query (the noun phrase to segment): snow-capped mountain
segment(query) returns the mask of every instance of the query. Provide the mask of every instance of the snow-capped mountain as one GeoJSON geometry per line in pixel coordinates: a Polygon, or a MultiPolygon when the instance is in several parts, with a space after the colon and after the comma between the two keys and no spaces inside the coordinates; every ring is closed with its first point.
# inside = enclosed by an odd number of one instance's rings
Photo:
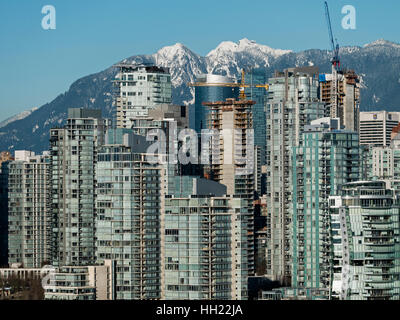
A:
{"type": "Polygon", "coordinates": [[[39,108],[35,107],[30,110],[24,111],[1,122],[0,123],[0,128],[1,128],[12,122],[19,120],[21,120],[25,118],[31,114],[33,112],[39,108]]]}
{"type": "Polygon", "coordinates": [[[247,67],[256,68],[268,68],[275,59],[292,51],[287,50],[273,49],[265,45],[258,44],[254,41],[249,40],[245,38],[236,43],[229,41],[224,41],[215,49],[209,52],[206,57],[207,65],[207,70],[209,73],[213,73],[230,76],[230,77],[235,78],[240,72],[243,67],[243,62],[247,63],[247,67]]]}
{"type": "MultiPolygon", "coordinates": [[[[330,65],[331,53],[326,50],[315,49],[298,52],[287,50],[274,49],[247,39],[242,39],[238,43],[227,41],[221,43],[204,57],[199,55],[180,43],[162,48],[157,52],[151,55],[138,55],[127,58],[122,62],[133,63],[150,63],[169,68],[172,76],[173,92],[173,104],[189,104],[193,102],[193,89],[187,86],[187,82],[193,82],[198,74],[205,73],[214,73],[239,78],[241,68],[258,68],[264,71],[268,76],[272,76],[275,70],[282,70],[289,67],[314,65],[319,67],[320,72],[330,72],[330,65]]],[[[116,76],[116,68],[112,67],[98,73],[81,78],[72,84],[68,91],[60,95],[51,102],[42,106],[36,110],[25,112],[12,119],[6,120],[0,128],[0,150],[26,149],[38,152],[48,149],[49,128],[63,126],[69,107],[101,108],[105,117],[112,117],[112,87],[111,80],[116,76]]],[[[361,76],[362,88],[361,109],[366,110],[378,109],[395,110],[400,111],[400,45],[386,40],[378,40],[362,47],[343,47],[340,52],[342,64],[345,68],[353,69],[361,76]]]]}

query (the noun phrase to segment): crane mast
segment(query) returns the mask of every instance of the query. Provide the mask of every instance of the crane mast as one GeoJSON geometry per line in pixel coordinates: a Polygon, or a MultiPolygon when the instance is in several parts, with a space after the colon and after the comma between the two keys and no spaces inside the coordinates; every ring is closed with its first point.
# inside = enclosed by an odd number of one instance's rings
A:
{"type": "Polygon", "coordinates": [[[325,0],[325,9],[326,19],[327,23],[331,46],[333,54],[332,63],[332,71],[331,94],[331,108],[330,113],[331,117],[335,118],[339,116],[338,103],[338,71],[340,67],[339,50],[339,46],[334,40],[328,4],[325,0]]]}

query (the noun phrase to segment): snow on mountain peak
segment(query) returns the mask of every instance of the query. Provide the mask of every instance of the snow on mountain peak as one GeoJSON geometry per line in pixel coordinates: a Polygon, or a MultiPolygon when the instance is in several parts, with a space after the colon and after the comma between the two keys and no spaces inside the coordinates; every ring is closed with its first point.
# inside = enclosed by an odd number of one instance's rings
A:
{"type": "Polygon", "coordinates": [[[240,73],[241,68],[246,66],[239,66],[237,61],[245,61],[246,65],[249,65],[255,68],[270,66],[272,60],[292,51],[286,50],[274,49],[268,46],[259,44],[256,41],[245,38],[236,43],[231,41],[226,41],[222,42],[213,50],[208,53],[206,57],[207,61],[207,70],[209,73],[213,73],[225,75],[234,78],[240,73]]]}
{"type": "Polygon", "coordinates": [[[371,43],[364,45],[364,48],[378,46],[389,46],[395,48],[400,48],[400,45],[396,43],[389,41],[388,41],[384,39],[379,39],[371,43]]]}
{"type": "Polygon", "coordinates": [[[194,78],[187,75],[198,74],[203,73],[205,69],[203,60],[200,56],[193,52],[181,43],[176,43],[175,45],[169,46],[164,47],[157,52],[153,56],[154,60],[157,65],[170,68],[171,76],[171,80],[174,86],[177,87],[181,86],[189,82],[194,81],[194,78]]]}
{"type": "Polygon", "coordinates": [[[175,44],[170,46],[166,46],[160,49],[154,56],[157,57],[163,57],[169,59],[187,54],[192,54],[190,55],[198,56],[197,55],[181,43],[177,43],[175,44]]]}
{"type": "Polygon", "coordinates": [[[220,43],[214,50],[210,51],[207,57],[212,57],[217,56],[221,54],[234,53],[239,53],[245,51],[251,51],[254,53],[261,53],[266,54],[275,58],[293,51],[288,50],[274,49],[268,46],[259,44],[256,41],[245,38],[240,40],[239,39],[239,43],[235,43],[231,41],[225,41],[220,43]]]}

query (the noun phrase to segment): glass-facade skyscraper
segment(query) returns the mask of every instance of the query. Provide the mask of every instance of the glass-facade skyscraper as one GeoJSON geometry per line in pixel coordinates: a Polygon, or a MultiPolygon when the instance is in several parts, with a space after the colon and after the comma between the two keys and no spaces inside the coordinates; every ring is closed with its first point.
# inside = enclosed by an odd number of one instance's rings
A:
{"type": "Polygon", "coordinates": [[[360,176],[360,160],[359,137],[357,132],[340,130],[339,119],[324,118],[313,121],[311,125],[305,126],[302,146],[294,147],[293,154],[293,189],[292,244],[292,287],[296,288],[325,289],[326,298],[329,297],[331,261],[331,241],[329,203],[329,196],[336,195],[343,184],[359,180],[360,176]]]}
{"type": "Polygon", "coordinates": [[[50,134],[51,180],[53,232],[53,264],[57,266],[73,265],[78,266],[94,264],[95,260],[95,191],[96,187],[95,174],[95,167],[97,160],[98,147],[103,145],[107,121],[102,119],[100,110],[73,108],[68,110],[68,117],[66,127],[59,129],[51,129],[50,134]]]}
{"type": "Polygon", "coordinates": [[[163,202],[163,168],[157,164],[147,163],[145,152],[147,145],[143,137],[134,138],[131,132],[131,141],[140,141],[140,143],[124,143],[118,140],[116,144],[102,146],[99,150],[96,172],[97,187],[96,192],[96,252],[97,260],[100,264],[109,259],[115,261],[115,299],[160,299],[162,295],[162,259],[161,254],[163,202]]]}
{"type": "Polygon", "coordinates": [[[261,165],[265,165],[266,139],[266,119],[265,104],[267,100],[267,90],[262,87],[256,87],[256,85],[264,85],[268,83],[268,79],[265,71],[258,69],[253,69],[245,74],[245,84],[251,86],[245,89],[246,99],[255,101],[255,103],[252,107],[252,114],[254,133],[254,144],[260,147],[260,153],[261,165]]]}
{"type": "Polygon", "coordinates": [[[16,151],[16,154],[24,154],[23,158],[16,156],[16,160],[9,163],[8,168],[8,197],[9,201],[8,206],[8,261],[10,265],[14,264],[23,266],[26,268],[40,268],[45,263],[49,264],[51,259],[52,240],[51,235],[52,230],[51,207],[50,176],[50,162],[49,155],[35,156],[35,154],[27,151],[16,151]]]}
{"type": "Polygon", "coordinates": [[[326,112],[325,104],[319,102],[318,91],[318,69],[313,67],[287,69],[283,72],[276,72],[275,77],[269,78],[269,88],[268,101],[266,105],[266,130],[267,134],[266,145],[266,166],[267,170],[266,183],[266,199],[270,222],[267,232],[271,235],[267,245],[267,275],[273,280],[279,281],[285,285],[290,285],[291,281],[292,219],[292,148],[301,145],[304,126],[308,124],[313,120],[324,117],[326,112]]]}
{"type": "Polygon", "coordinates": [[[114,82],[118,91],[115,101],[116,109],[116,123],[118,128],[131,128],[132,123],[132,119],[143,116],[147,116],[149,109],[153,108],[160,104],[170,104],[172,101],[172,89],[171,76],[169,73],[169,69],[155,66],[141,66],[124,64],[120,64],[118,73],[114,82]]]}
{"type": "Polygon", "coordinates": [[[168,196],[165,201],[165,233],[164,237],[165,291],[165,299],[195,299],[240,300],[247,299],[248,292],[247,285],[247,279],[252,271],[252,267],[250,263],[252,252],[248,248],[253,239],[249,235],[252,229],[252,222],[251,213],[248,209],[248,200],[238,197],[215,197],[211,195],[192,195],[187,198],[183,198],[168,196]]]}

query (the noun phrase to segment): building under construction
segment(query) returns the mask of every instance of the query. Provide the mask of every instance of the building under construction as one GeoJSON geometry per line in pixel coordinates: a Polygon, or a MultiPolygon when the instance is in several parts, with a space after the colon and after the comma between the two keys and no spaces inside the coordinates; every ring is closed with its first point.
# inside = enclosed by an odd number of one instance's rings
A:
{"type": "Polygon", "coordinates": [[[226,99],[226,101],[210,102],[203,103],[203,105],[208,107],[209,111],[207,119],[207,128],[214,129],[213,133],[210,151],[210,165],[205,168],[206,174],[212,180],[219,182],[227,187],[227,195],[234,195],[246,200],[246,208],[249,215],[247,225],[248,230],[247,235],[248,239],[246,268],[251,276],[254,272],[254,227],[253,202],[255,191],[255,153],[252,112],[251,111],[255,101],[249,100],[244,100],[226,99]]]}
{"type": "Polygon", "coordinates": [[[251,107],[255,102],[250,100],[243,100],[227,99],[226,101],[210,102],[205,102],[204,105],[210,108],[207,121],[207,128],[214,129],[220,134],[218,141],[219,145],[211,151],[210,175],[212,179],[227,186],[227,193],[231,195],[237,194],[246,195],[250,198],[253,197],[255,187],[254,185],[254,137],[248,135],[253,128],[253,123],[251,107]],[[253,168],[245,173],[246,163],[253,168]],[[247,163],[249,161],[253,161],[253,163],[247,163]]]}
{"type": "Polygon", "coordinates": [[[319,78],[320,84],[320,95],[321,101],[327,104],[330,109],[330,117],[335,118],[340,118],[340,122],[344,127],[345,129],[359,132],[359,117],[360,95],[360,83],[358,75],[352,70],[346,71],[337,71],[337,86],[334,84],[334,74],[321,74],[319,78]],[[337,100],[333,96],[337,87],[337,100]]]}

